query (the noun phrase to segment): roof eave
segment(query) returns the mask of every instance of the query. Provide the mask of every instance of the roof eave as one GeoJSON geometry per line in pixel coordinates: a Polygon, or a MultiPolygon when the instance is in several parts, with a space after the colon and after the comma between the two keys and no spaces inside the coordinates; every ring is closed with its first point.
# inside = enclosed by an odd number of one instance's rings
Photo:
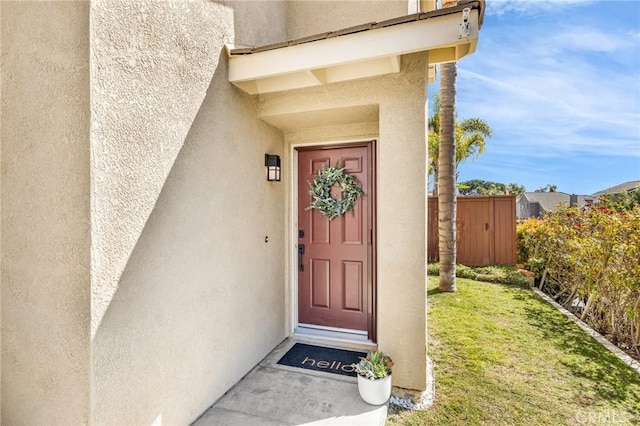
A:
{"type": "Polygon", "coordinates": [[[409,53],[428,52],[430,64],[457,61],[475,51],[479,32],[479,21],[482,10],[477,7],[472,9],[469,16],[470,32],[467,37],[460,37],[459,28],[462,21],[463,8],[457,7],[420,14],[411,15],[379,23],[371,23],[335,32],[253,49],[237,49],[227,46],[229,58],[229,81],[249,94],[265,93],[320,85],[399,72],[401,56],[409,53]]]}

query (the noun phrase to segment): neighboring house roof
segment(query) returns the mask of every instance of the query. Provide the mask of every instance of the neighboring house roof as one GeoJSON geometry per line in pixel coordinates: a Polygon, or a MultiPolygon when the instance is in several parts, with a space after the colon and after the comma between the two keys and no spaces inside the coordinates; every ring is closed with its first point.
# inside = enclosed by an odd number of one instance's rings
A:
{"type": "MultiPolygon", "coordinates": [[[[524,196],[530,203],[537,202],[541,207],[543,211],[551,211],[555,209],[557,205],[563,203],[569,206],[571,202],[572,195],[562,192],[526,192],[520,195],[524,196]]],[[[575,195],[578,207],[581,207],[590,202],[593,201],[593,197],[586,195],[575,195]]]]}
{"type": "Polygon", "coordinates": [[[479,31],[483,21],[485,6],[484,0],[461,0],[457,6],[409,15],[379,22],[372,22],[343,29],[262,46],[245,48],[226,47],[229,56],[228,77],[230,82],[249,94],[257,94],[296,89],[400,72],[400,56],[411,53],[429,51],[429,64],[456,61],[474,52],[477,45],[479,31]],[[468,34],[461,29],[467,7],[471,11],[467,17],[468,34]]]}
{"type": "Polygon", "coordinates": [[[580,207],[584,206],[584,205],[592,202],[596,200],[595,199],[593,196],[585,195],[578,195],[577,198],[578,206],[580,207]]]}
{"type": "Polygon", "coordinates": [[[528,193],[528,192],[523,194],[529,202],[537,202],[541,206],[544,211],[550,211],[554,209],[558,204],[564,203],[569,205],[570,198],[569,194],[564,193],[560,192],[552,192],[528,193]]]}
{"type": "Polygon", "coordinates": [[[597,192],[592,195],[592,197],[598,197],[607,194],[613,195],[631,191],[637,188],[640,188],[640,179],[635,181],[631,181],[620,184],[597,192]]]}

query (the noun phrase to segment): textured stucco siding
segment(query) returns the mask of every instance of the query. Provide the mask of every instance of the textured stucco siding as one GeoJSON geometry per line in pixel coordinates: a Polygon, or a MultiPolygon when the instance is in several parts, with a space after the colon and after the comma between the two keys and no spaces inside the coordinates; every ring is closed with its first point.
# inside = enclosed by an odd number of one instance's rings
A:
{"type": "MultiPolygon", "coordinates": [[[[280,93],[267,94],[259,97],[259,115],[301,117],[301,112],[370,105],[379,105],[377,156],[377,327],[379,349],[390,353],[396,363],[394,370],[394,385],[410,389],[426,390],[426,170],[425,114],[427,58],[425,53],[403,56],[401,73],[388,76],[280,93]]],[[[376,129],[372,123],[355,123],[332,128],[305,128],[286,132],[286,144],[360,139],[367,140],[376,129]]],[[[292,163],[288,149],[287,166],[292,163]]],[[[290,251],[286,259],[295,259],[290,251]]],[[[289,223],[294,223],[295,218],[289,218],[289,223]]]]}
{"type": "Polygon", "coordinates": [[[82,2],[3,2],[1,7],[2,69],[1,176],[2,232],[1,292],[2,310],[2,425],[87,424],[90,416],[90,308],[89,263],[90,256],[89,207],[89,6],[82,2]]]}
{"type": "Polygon", "coordinates": [[[257,119],[253,100],[228,83],[224,43],[234,42],[236,36],[251,43],[264,44],[285,39],[285,2],[132,2],[123,0],[92,3],[92,257],[94,408],[93,421],[98,424],[187,424],[200,414],[284,338],[284,185],[265,181],[264,153],[283,154],[283,134],[257,119]],[[248,31],[237,34],[236,25],[248,31]]]}
{"type": "Polygon", "coordinates": [[[376,0],[372,1],[352,0],[337,1],[333,0],[303,0],[289,2],[287,17],[287,29],[289,39],[294,39],[371,22],[375,22],[393,18],[416,12],[417,5],[415,1],[401,0],[376,0]]]}
{"type": "Polygon", "coordinates": [[[202,2],[133,2],[126,0],[109,0],[92,3],[91,22],[92,197],[92,335],[94,335],[117,288],[118,282],[154,205],[207,91],[221,54],[221,40],[229,37],[232,11],[228,8],[202,2]]]}
{"type": "Polygon", "coordinates": [[[396,358],[395,385],[416,389],[425,389],[425,137],[426,56],[418,54],[403,58],[401,74],[252,98],[228,83],[225,44],[256,46],[405,14],[412,1],[343,2],[102,0],[93,2],[0,2],[1,75],[0,144],[0,326],[0,404],[2,424],[189,424],[283,339],[290,330],[291,265],[289,212],[290,143],[378,137],[378,343],[396,358]],[[378,121],[295,129],[284,133],[260,120],[258,116],[376,105],[378,121]],[[264,153],[282,155],[285,183],[265,182],[264,153]]]}

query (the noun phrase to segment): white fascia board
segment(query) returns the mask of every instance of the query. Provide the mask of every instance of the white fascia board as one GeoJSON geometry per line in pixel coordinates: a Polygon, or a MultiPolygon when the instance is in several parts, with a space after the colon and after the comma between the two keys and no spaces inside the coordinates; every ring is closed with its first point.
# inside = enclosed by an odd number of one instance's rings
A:
{"type": "MultiPolygon", "coordinates": [[[[478,37],[478,9],[472,9],[469,18],[471,31],[469,37],[459,39],[459,26],[462,21],[462,12],[365,31],[286,47],[243,55],[229,55],[229,81],[233,83],[257,80],[278,76],[327,68],[385,57],[396,57],[400,55],[467,44],[474,46],[467,52],[472,52],[478,37]]],[[[461,59],[456,55],[452,60],[461,59]]]]}

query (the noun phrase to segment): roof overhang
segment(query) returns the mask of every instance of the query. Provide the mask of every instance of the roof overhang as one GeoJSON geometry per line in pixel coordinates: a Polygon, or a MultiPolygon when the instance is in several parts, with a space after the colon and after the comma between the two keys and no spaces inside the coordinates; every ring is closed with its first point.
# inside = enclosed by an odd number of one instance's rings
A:
{"type": "Polygon", "coordinates": [[[401,55],[419,52],[428,52],[429,65],[456,61],[475,51],[482,19],[482,1],[434,11],[405,16],[384,22],[374,23],[262,47],[237,49],[227,46],[229,58],[228,78],[230,82],[249,94],[257,94],[302,88],[399,72],[401,55]],[[469,7],[469,34],[461,36],[460,26],[463,21],[463,11],[469,7]]]}

